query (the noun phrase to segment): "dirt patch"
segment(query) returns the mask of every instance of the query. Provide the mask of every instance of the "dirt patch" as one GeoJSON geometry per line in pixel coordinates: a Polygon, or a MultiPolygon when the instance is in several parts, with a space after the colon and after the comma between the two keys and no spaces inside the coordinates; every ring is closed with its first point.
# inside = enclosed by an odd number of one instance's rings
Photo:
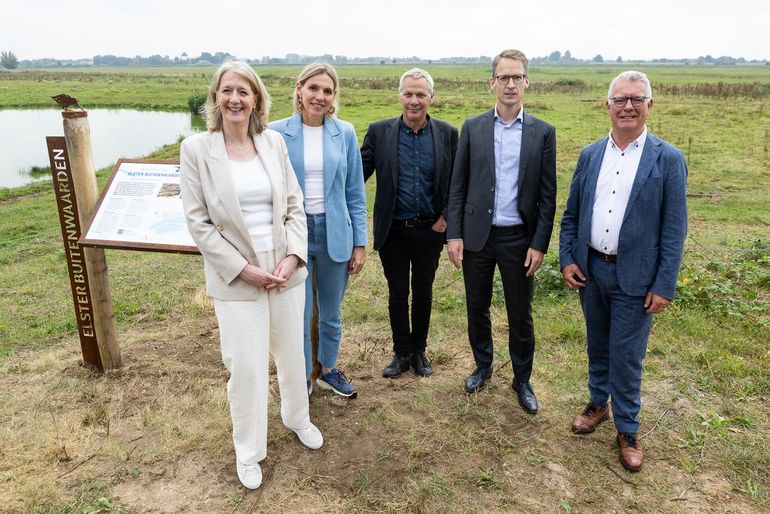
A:
{"type": "Polygon", "coordinates": [[[409,373],[394,381],[380,377],[381,370],[390,358],[389,340],[374,333],[358,342],[347,332],[340,364],[359,390],[359,399],[349,401],[317,390],[311,398],[311,417],[324,433],[326,445],[315,453],[302,447],[280,420],[274,376],[270,404],[267,460],[263,461],[264,484],[257,492],[243,489],[236,478],[225,389],[227,375],[220,359],[217,328],[213,315],[194,320],[172,319],[147,324],[121,335],[125,367],[100,375],[81,366],[77,343],[73,337],[48,350],[18,353],[0,368],[2,446],[0,450],[0,511],[24,512],[47,506],[72,504],[90,480],[107,484],[110,500],[140,512],[319,512],[552,511],[565,510],[601,512],[716,511],[722,507],[743,512],[760,512],[756,505],[737,493],[715,465],[704,468],[709,471],[690,476],[679,465],[675,421],[693,413],[690,401],[677,400],[674,383],[645,384],[645,405],[649,405],[643,428],[655,428],[644,441],[647,458],[643,473],[629,475],[618,465],[612,423],[607,423],[590,436],[573,436],[567,426],[575,408],[558,386],[539,378],[535,384],[544,410],[535,417],[521,411],[510,388],[510,366],[499,365],[489,386],[479,395],[467,396],[461,384],[473,365],[465,341],[437,343],[436,354],[442,356],[433,377],[421,378],[409,373]]]}

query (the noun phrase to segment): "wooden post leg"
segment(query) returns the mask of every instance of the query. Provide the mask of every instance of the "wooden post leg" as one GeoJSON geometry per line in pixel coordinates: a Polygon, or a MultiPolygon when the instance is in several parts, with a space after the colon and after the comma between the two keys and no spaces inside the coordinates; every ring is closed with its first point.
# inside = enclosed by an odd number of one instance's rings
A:
{"type": "MultiPolygon", "coordinates": [[[[86,111],[63,111],[62,115],[67,149],[70,161],[73,186],[76,197],[81,234],[99,197],[93,161],[90,132],[86,111]]],[[[94,327],[103,369],[114,369],[122,366],[122,357],[118,341],[108,277],[107,265],[104,250],[95,248],[85,248],[84,254],[92,302],[94,327]]]]}

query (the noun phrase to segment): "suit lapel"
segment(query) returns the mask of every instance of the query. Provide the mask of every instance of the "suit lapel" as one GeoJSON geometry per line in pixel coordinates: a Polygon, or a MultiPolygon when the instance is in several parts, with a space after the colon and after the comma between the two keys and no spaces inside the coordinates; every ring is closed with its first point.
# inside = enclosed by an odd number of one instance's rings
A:
{"type": "Polygon", "coordinates": [[[487,165],[486,167],[491,176],[494,184],[496,174],[495,157],[495,148],[494,125],[495,121],[494,108],[485,114],[482,120],[481,133],[481,141],[483,141],[486,148],[487,165]]]}
{"type": "Polygon", "coordinates": [[[400,117],[398,117],[388,127],[386,131],[386,139],[389,149],[391,174],[394,188],[397,192],[398,186],[399,164],[398,152],[399,154],[399,127],[400,117]]]}
{"type": "Polygon", "coordinates": [[[224,137],[222,131],[212,133],[210,149],[209,155],[206,159],[207,165],[219,197],[229,217],[242,236],[249,240],[248,233],[237,196],[235,192],[234,186],[230,172],[228,158],[225,146],[224,137]]]}
{"type": "Polygon", "coordinates": [[[280,220],[285,209],[283,192],[284,182],[282,175],[283,168],[276,158],[276,152],[272,151],[266,137],[262,135],[254,135],[254,143],[259,157],[268,177],[271,186],[272,196],[272,202],[274,227],[276,223],[276,220],[280,220]]]}
{"type": "Polygon", "coordinates": [[[524,112],[522,112],[522,131],[520,148],[519,167],[519,171],[517,180],[518,190],[518,194],[521,194],[523,179],[528,168],[528,163],[530,151],[534,146],[534,134],[531,128],[533,122],[532,121],[531,117],[524,112]]]}
{"type": "Polygon", "coordinates": [[[341,134],[336,124],[332,118],[326,116],[324,120],[323,141],[323,168],[324,190],[324,198],[327,198],[331,189],[338,167],[338,163],[342,153],[342,139],[341,134]]]}
{"type": "Polygon", "coordinates": [[[608,140],[608,137],[604,137],[600,142],[596,144],[595,150],[592,154],[587,173],[584,192],[586,201],[580,203],[586,206],[588,215],[587,226],[590,226],[592,215],[597,182],[608,140]]]}
{"type": "Polygon", "coordinates": [[[304,195],[305,191],[304,168],[304,159],[303,134],[301,118],[301,114],[296,114],[288,120],[284,133],[284,137],[289,155],[296,156],[292,164],[299,184],[304,195]]]}
{"type": "Polygon", "coordinates": [[[431,131],[433,136],[434,156],[434,169],[435,171],[433,179],[434,191],[433,190],[434,210],[436,205],[436,200],[439,194],[440,176],[444,166],[444,154],[443,150],[444,146],[444,137],[442,131],[438,130],[438,126],[436,123],[432,123],[431,131]]]}
{"type": "Polygon", "coordinates": [[[661,150],[661,145],[659,141],[648,133],[646,138],[645,145],[636,174],[624,215],[624,222],[627,217],[634,202],[638,196],[642,187],[649,176],[661,150]]]}

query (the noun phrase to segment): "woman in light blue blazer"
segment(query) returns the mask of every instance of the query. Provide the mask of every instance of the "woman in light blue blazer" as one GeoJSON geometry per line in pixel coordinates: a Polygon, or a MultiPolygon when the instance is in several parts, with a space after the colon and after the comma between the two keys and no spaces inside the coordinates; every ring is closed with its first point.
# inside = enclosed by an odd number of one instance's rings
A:
{"type": "Polygon", "coordinates": [[[313,280],[317,294],[319,342],[317,356],[322,369],[317,381],[318,386],[348,398],[356,398],[357,392],[336,365],[342,333],[340,310],[349,275],[357,273],[362,269],[366,256],[365,249],[367,242],[367,216],[362,165],[357,138],[353,126],[333,116],[338,107],[337,97],[339,81],[334,67],[324,63],[311,63],[303,69],[297,80],[293,100],[294,116],[270,123],[271,128],[282,134],[287,146],[289,157],[304,195],[308,229],[308,250],[304,334],[308,395],[312,392],[311,376],[313,365],[310,336],[313,307],[313,280]]]}

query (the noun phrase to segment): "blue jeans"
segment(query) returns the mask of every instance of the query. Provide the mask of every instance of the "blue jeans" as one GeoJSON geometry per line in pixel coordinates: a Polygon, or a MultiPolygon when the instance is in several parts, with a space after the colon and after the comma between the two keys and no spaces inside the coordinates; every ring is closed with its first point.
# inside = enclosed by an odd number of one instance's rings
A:
{"type": "Polygon", "coordinates": [[[313,281],[315,281],[317,295],[319,340],[317,358],[322,367],[335,368],[341,339],[341,318],[340,314],[341,304],[348,281],[348,260],[342,263],[331,260],[327,251],[327,235],[325,214],[307,214],[308,236],[308,252],[306,290],[304,318],[304,346],[306,373],[309,377],[313,370],[312,347],[310,336],[313,310],[313,281]]]}
{"type": "Polygon", "coordinates": [[[630,296],[624,293],[618,283],[616,264],[589,253],[586,285],[579,291],[587,329],[587,349],[589,368],[589,379],[588,384],[591,402],[602,407],[611,398],[613,416],[617,431],[634,433],[638,432],[641,400],[642,365],[652,324],[652,315],[644,311],[644,296],[630,296]]]}

